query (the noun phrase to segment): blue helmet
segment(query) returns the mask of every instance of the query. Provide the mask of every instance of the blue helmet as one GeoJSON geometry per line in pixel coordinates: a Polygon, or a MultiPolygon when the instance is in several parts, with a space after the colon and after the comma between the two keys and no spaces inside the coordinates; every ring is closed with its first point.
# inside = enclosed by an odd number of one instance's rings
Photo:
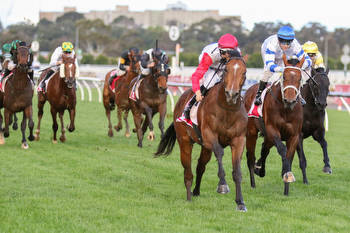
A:
{"type": "Polygon", "coordinates": [[[293,40],[295,38],[295,34],[293,29],[289,26],[284,26],[279,29],[277,34],[278,38],[279,38],[286,40],[293,40]]]}

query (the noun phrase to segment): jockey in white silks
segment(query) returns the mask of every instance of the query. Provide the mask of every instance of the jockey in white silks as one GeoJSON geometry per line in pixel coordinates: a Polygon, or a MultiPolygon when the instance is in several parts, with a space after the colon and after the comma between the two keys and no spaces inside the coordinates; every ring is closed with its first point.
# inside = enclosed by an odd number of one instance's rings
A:
{"type": "Polygon", "coordinates": [[[238,45],[238,41],[235,36],[228,34],[221,36],[217,43],[212,43],[204,47],[199,57],[199,64],[195,71],[192,75],[192,90],[195,94],[186,106],[182,115],[176,120],[179,122],[184,122],[190,126],[192,126],[192,122],[190,118],[190,111],[195,102],[201,101],[208,90],[221,80],[221,77],[225,68],[225,63],[229,58],[237,52],[240,57],[241,53],[238,45]],[[200,86],[200,81],[203,77],[203,84],[204,85],[200,86]]]}
{"type": "MultiPolygon", "coordinates": [[[[41,85],[40,85],[42,90],[45,90],[45,85],[46,87],[45,81],[53,74],[60,69],[60,65],[64,64],[63,63],[62,58],[63,53],[74,59],[75,54],[75,51],[72,49],[74,48],[72,43],[70,42],[63,42],[61,46],[57,47],[51,57],[49,65],[50,65],[50,69],[47,73],[43,80],[41,81],[41,85]]],[[[76,69],[75,78],[79,77],[79,70],[77,58],[75,58],[75,67],[76,65],[75,71],[76,69]]]]}
{"type": "MultiPolygon", "coordinates": [[[[302,70],[310,70],[312,62],[309,56],[303,51],[302,47],[299,43],[295,38],[295,34],[293,29],[288,26],[284,26],[279,29],[278,33],[267,38],[263,43],[261,49],[261,53],[264,64],[264,70],[261,77],[255,101],[256,106],[262,104],[261,94],[265,88],[270,78],[276,73],[283,73],[284,67],[283,59],[282,58],[284,53],[288,59],[295,57],[300,61],[305,55],[305,60],[302,66],[302,70]]],[[[300,97],[301,101],[305,102],[301,96],[300,97]]]]}

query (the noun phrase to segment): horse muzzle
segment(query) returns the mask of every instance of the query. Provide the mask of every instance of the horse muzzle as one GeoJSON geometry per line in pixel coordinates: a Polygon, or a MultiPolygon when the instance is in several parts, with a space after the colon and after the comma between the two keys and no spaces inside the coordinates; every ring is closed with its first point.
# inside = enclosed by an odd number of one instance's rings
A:
{"type": "Polygon", "coordinates": [[[164,86],[158,86],[159,91],[162,95],[163,94],[166,92],[167,88],[167,86],[163,87],[164,86]]]}
{"type": "Polygon", "coordinates": [[[228,103],[236,104],[238,99],[240,95],[240,92],[239,91],[229,90],[225,90],[225,94],[226,100],[228,103]]]}
{"type": "Polygon", "coordinates": [[[289,108],[290,110],[294,110],[293,109],[295,106],[297,102],[297,99],[293,99],[291,100],[287,99],[283,99],[284,106],[285,108],[289,108]]]}

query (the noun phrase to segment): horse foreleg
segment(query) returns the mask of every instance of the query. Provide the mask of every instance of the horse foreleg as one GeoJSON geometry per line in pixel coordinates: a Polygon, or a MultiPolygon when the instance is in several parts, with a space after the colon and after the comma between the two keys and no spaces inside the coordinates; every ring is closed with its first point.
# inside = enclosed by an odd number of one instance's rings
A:
{"type": "Polygon", "coordinates": [[[246,139],[244,133],[242,136],[233,138],[232,142],[231,143],[232,163],[233,171],[232,169],[232,174],[233,180],[235,183],[236,192],[236,196],[235,201],[237,205],[237,210],[245,212],[247,211],[246,207],[244,203],[241,188],[242,173],[241,172],[241,161],[244,148],[245,142],[246,139]]]}
{"type": "Polygon", "coordinates": [[[105,110],[106,116],[108,120],[108,135],[109,137],[113,137],[113,133],[111,119],[111,112],[109,106],[104,108],[106,109],[105,110]]]}
{"type": "Polygon", "coordinates": [[[25,111],[23,111],[23,118],[21,124],[22,141],[22,143],[21,147],[24,149],[28,149],[29,147],[26,140],[25,134],[27,122],[27,119],[25,111]]]}
{"type": "Polygon", "coordinates": [[[33,134],[34,124],[33,118],[32,117],[33,113],[32,111],[32,107],[31,105],[25,109],[24,112],[28,121],[29,134],[28,139],[29,141],[33,141],[35,138],[33,134]]]}
{"type": "Polygon", "coordinates": [[[296,149],[297,151],[298,156],[299,160],[299,166],[302,171],[303,178],[303,182],[304,184],[308,184],[307,176],[306,175],[306,171],[307,163],[305,155],[303,148],[303,140],[304,140],[302,136],[301,135],[296,149]]]}
{"type": "Polygon", "coordinates": [[[332,170],[330,165],[329,160],[327,146],[327,142],[325,139],[325,133],[324,129],[321,129],[317,131],[312,135],[315,140],[319,143],[322,148],[323,152],[323,157],[324,165],[323,172],[328,174],[332,174],[332,170]]]}
{"type": "Polygon", "coordinates": [[[295,182],[295,178],[291,170],[294,154],[299,141],[299,134],[292,136],[287,140],[286,145],[287,149],[286,154],[286,159],[289,164],[288,163],[289,169],[289,171],[283,175],[284,185],[285,186],[284,193],[286,195],[288,195],[289,191],[289,183],[294,182],[295,182]]]}
{"type": "Polygon", "coordinates": [[[13,116],[14,120],[12,126],[12,128],[13,130],[17,130],[18,128],[18,119],[16,113],[14,113],[13,116]]]}
{"type": "Polygon", "coordinates": [[[53,122],[52,126],[53,132],[53,143],[56,144],[57,142],[57,132],[58,128],[57,119],[56,120],[57,116],[57,112],[51,105],[51,113],[53,122]]]}
{"type": "Polygon", "coordinates": [[[60,112],[59,111],[59,116],[61,127],[61,132],[60,141],[64,143],[66,141],[65,132],[64,121],[63,119],[64,111],[60,112]]]}
{"type": "Polygon", "coordinates": [[[264,141],[261,148],[261,156],[260,158],[255,165],[254,171],[258,176],[263,177],[265,176],[265,165],[266,159],[270,151],[270,149],[272,146],[273,145],[268,145],[266,141],[264,141]]]}
{"type": "Polygon", "coordinates": [[[142,116],[140,112],[136,110],[133,110],[133,114],[134,122],[136,129],[138,140],[138,147],[142,147],[143,134],[142,131],[141,126],[142,120],[142,116]]]}
{"type": "Polygon", "coordinates": [[[4,133],[4,137],[9,137],[10,133],[9,132],[10,119],[12,112],[5,108],[4,112],[5,124],[4,133]]]}
{"type": "Polygon", "coordinates": [[[222,160],[224,153],[223,147],[216,141],[215,140],[212,146],[213,150],[213,151],[217,159],[218,165],[218,173],[219,181],[218,185],[217,190],[218,193],[225,194],[229,192],[230,190],[225,179],[225,175],[224,166],[223,168],[222,160]]]}
{"type": "Polygon", "coordinates": [[[40,134],[41,120],[44,112],[43,112],[45,101],[46,103],[46,100],[42,94],[38,94],[38,121],[37,128],[35,132],[35,140],[37,140],[37,142],[40,138],[40,134]]]}
{"type": "Polygon", "coordinates": [[[204,173],[206,168],[206,164],[210,161],[211,157],[212,151],[202,146],[201,149],[200,157],[199,157],[197,166],[196,171],[196,185],[193,191],[193,195],[195,196],[199,196],[200,194],[200,187],[203,174],[204,173]]]}
{"type": "Polygon", "coordinates": [[[161,138],[163,137],[164,131],[164,121],[166,114],[166,103],[162,103],[164,104],[160,104],[158,108],[159,114],[159,123],[158,125],[161,132],[161,138]]]}
{"type": "Polygon", "coordinates": [[[129,110],[125,110],[127,111],[124,111],[123,120],[124,118],[126,128],[125,131],[125,137],[128,137],[126,138],[130,137],[130,129],[128,121],[128,116],[129,110]]]}
{"type": "Polygon", "coordinates": [[[3,117],[1,113],[1,110],[0,113],[0,145],[6,144],[5,143],[5,142],[3,130],[2,125],[3,121],[3,117]]]}
{"type": "Polygon", "coordinates": [[[148,125],[150,130],[149,134],[147,138],[149,139],[147,140],[153,141],[155,137],[153,129],[152,117],[153,119],[152,109],[150,107],[146,106],[145,107],[146,116],[146,121],[148,118],[148,125]]]}
{"type": "Polygon", "coordinates": [[[117,109],[117,114],[118,124],[114,127],[117,132],[121,130],[122,128],[122,113],[123,113],[121,108],[119,106],[117,109]]]}
{"type": "MultiPolygon", "coordinates": [[[[70,124],[68,128],[69,133],[70,132],[73,132],[75,129],[75,107],[70,109],[69,108],[70,124]]],[[[62,116],[63,118],[63,113],[65,112],[62,112],[62,116]]],[[[64,128],[64,125],[63,126],[64,128]]]]}

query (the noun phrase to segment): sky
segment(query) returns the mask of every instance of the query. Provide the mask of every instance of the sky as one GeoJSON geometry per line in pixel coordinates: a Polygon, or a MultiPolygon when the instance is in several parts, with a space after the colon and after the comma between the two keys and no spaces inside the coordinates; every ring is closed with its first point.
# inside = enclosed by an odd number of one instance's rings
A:
{"type": "MultiPolygon", "coordinates": [[[[322,24],[329,31],[334,31],[335,28],[350,28],[349,11],[350,2],[342,0],[323,1],[303,0],[282,0],[278,1],[266,0],[243,0],[239,1],[235,0],[180,0],[187,6],[188,10],[219,10],[219,15],[224,15],[241,16],[243,26],[250,30],[254,27],[254,23],[261,22],[274,22],[291,23],[294,28],[298,30],[303,26],[310,22],[317,22],[322,24]]],[[[29,20],[34,23],[37,23],[39,19],[39,11],[63,11],[64,6],[73,6],[77,8],[78,12],[84,13],[93,10],[114,10],[116,5],[128,5],[130,11],[159,10],[164,10],[168,4],[172,4],[178,2],[178,0],[102,0],[95,1],[91,0],[1,0],[0,9],[0,18],[3,26],[23,21],[29,20]]]]}

